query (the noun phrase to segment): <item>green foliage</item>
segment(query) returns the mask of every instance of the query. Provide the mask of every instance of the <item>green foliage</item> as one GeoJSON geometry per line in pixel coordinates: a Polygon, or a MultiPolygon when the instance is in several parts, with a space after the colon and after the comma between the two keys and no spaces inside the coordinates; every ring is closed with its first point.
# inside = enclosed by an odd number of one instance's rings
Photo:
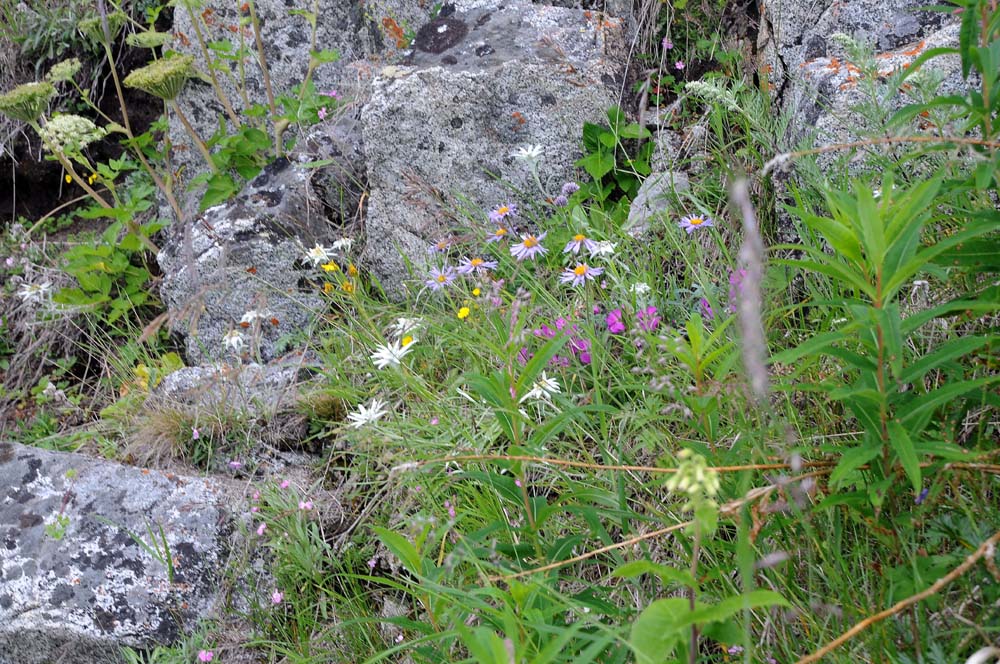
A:
{"type": "Polygon", "coordinates": [[[609,125],[603,126],[587,122],[583,128],[583,141],[584,155],[576,164],[587,172],[593,180],[589,187],[589,194],[599,201],[615,202],[623,198],[631,201],[637,193],[642,179],[650,173],[649,160],[654,146],[649,140],[652,136],[648,129],[636,123],[628,123],[620,107],[612,107],[607,114],[609,125]],[[638,148],[629,148],[638,143],[638,148]]]}
{"type": "Polygon", "coordinates": [[[0,3],[0,14],[3,26],[0,30],[0,36],[10,39],[20,47],[20,56],[22,61],[35,63],[35,76],[39,78],[51,63],[71,55],[88,55],[93,58],[99,55],[99,48],[78,32],[78,22],[90,15],[90,10],[84,2],[32,2],[29,11],[19,11],[9,2],[0,3]]]}

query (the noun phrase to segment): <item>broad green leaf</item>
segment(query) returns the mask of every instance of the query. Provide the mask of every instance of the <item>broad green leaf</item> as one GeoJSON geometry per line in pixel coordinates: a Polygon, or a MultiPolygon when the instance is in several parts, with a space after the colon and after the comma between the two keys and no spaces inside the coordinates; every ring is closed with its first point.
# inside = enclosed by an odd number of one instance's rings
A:
{"type": "Polygon", "coordinates": [[[961,357],[969,354],[987,344],[999,340],[995,337],[972,336],[970,337],[960,337],[942,344],[932,352],[906,368],[899,377],[899,381],[904,384],[914,383],[930,371],[961,357]]]}
{"type": "Polygon", "coordinates": [[[832,345],[845,340],[848,336],[841,330],[836,330],[815,335],[798,346],[773,355],[770,359],[770,364],[781,364],[790,365],[804,357],[818,355],[832,345]]]}
{"type": "Polygon", "coordinates": [[[937,408],[967,393],[990,384],[1000,381],[1000,374],[977,379],[945,384],[915,399],[908,404],[907,411],[901,415],[900,420],[913,433],[921,432],[937,408]],[[914,426],[917,422],[923,422],[922,425],[914,426]]]}
{"type": "Polygon", "coordinates": [[[895,452],[916,493],[920,492],[922,486],[921,479],[921,471],[914,444],[906,430],[897,421],[889,421],[888,426],[890,445],[895,452]]]}
{"type": "Polygon", "coordinates": [[[654,601],[644,609],[632,626],[629,644],[635,652],[637,664],[661,664],[672,661],[671,656],[684,632],[683,618],[690,613],[689,601],[684,598],[667,598],[654,601]]]}
{"type": "Polygon", "coordinates": [[[686,616],[687,625],[718,622],[725,620],[745,610],[774,606],[780,606],[787,607],[791,605],[779,593],[769,590],[755,590],[736,596],[727,598],[715,605],[697,609],[686,616]]]}
{"type": "Polygon", "coordinates": [[[410,542],[400,535],[392,531],[385,528],[373,526],[372,529],[383,543],[400,561],[408,571],[417,576],[421,575],[422,569],[422,560],[420,554],[410,542]]]}
{"type": "Polygon", "coordinates": [[[883,446],[877,439],[872,437],[863,444],[845,451],[841,456],[840,460],[830,476],[829,484],[834,487],[839,487],[846,478],[856,470],[878,456],[883,446]]]}
{"type": "Polygon", "coordinates": [[[631,578],[645,574],[654,574],[666,585],[674,583],[690,588],[697,588],[697,582],[688,571],[678,569],[646,560],[636,560],[620,566],[612,572],[612,577],[631,578]]]}

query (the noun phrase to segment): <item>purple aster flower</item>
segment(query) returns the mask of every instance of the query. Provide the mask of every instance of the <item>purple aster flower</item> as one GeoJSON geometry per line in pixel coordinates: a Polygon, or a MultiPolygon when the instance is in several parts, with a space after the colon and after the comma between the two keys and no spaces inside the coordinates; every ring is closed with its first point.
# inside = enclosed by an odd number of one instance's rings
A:
{"type": "Polygon", "coordinates": [[[740,268],[732,272],[729,277],[729,284],[730,284],[728,296],[729,301],[728,306],[731,313],[737,312],[737,305],[742,294],[743,282],[747,274],[745,269],[740,268]]]}
{"type": "Polygon", "coordinates": [[[532,234],[521,234],[522,242],[517,244],[510,248],[510,254],[519,261],[527,259],[533,259],[539,255],[544,255],[548,250],[540,244],[547,234],[547,232],[536,236],[532,234]]]}
{"type": "Polygon", "coordinates": [[[561,191],[561,195],[568,197],[577,192],[580,188],[578,184],[574,182],[568,182],[563,184],[561,191]]]}
{"type": "Polygon", "coordinates": [[[429,245],[427,251],[431,254],[442,253],[446,253],[451,245],[451,239],[441,239],[429,245]]]}
{"type": "Polygon", "coordinates": [[[456,277],[454,268],[446,265],[443,269],[435,268],[431,268],[428,278],[425,281],[425,285],[432,290],[436,291],[440,290],[449,285],[454,281],[456,277]]]}
{"type": "Polygon", "coordinates": [[[517,205],[508,202],[507,204],[500,205],[489,212],[489,218],[491,222],[499,225],[508,217],[516,216],[518,212],[517,205]]]}
{"type": "Polygon", "coordinates": [[[568,200],[566,196],[560,194],[553,200],[553,204],[557,207],[564,207],[568,204],[568,200]]]}
{"type": "Polygon", "coordinates": [[[658,326],[661,320],[659,316],[657,316],[657,308],[654,306],[649,306],[644,309],[639,310],[636,315],[638,325],[643,331],[648,332],[654,331],[658,326]]]}
{"type": "Polygon", "coordinates": [[[597,247],[597,243],[587,237],[583,234],[578,233],[565,245],[563,253],[570,253],[577,254],[584,248],[593,255],[597,247]]]}
{"type": "Polygon", "coordinates": [[[682,218],[678,225],[688,233],[689,235],[699,228],[706,227],[710,227],[714,226],[714,223],[710,217],[703,215],[690,215],[682,218]]]}
{"type": "Polygon", "coordinates": [[[460,274],[467,275],[475,273],[478,274],[484,274],[491,270],[495,269],[498,265],[497,261],[486,260],[482,258],[477,257],[470,259],[465,257],[456,271],[460,274]]]}
{"type": "Polygon", "coordinates": [[[583,285],[586,281],[591,280],[603,273],[604,268],[598,267],[591,267],[583,263],[579,263],[573,268],[566,268],[560,277],[560,282],[570,284],[575,287],[583,285]]]}
{"type": "Polygon", "coordinates": [[[620,334],[625,332],[625,327],[623,321],[623,316],[622,309],[615,309],[608,313],[605,319],[609,331],[613,334],[620,334]]]}
{"type": "Polygon", "coordinates": [[[507,228],[500,226],[493,232],[487,240],[487,243],[501,242],[511,233],[507,228]]]}

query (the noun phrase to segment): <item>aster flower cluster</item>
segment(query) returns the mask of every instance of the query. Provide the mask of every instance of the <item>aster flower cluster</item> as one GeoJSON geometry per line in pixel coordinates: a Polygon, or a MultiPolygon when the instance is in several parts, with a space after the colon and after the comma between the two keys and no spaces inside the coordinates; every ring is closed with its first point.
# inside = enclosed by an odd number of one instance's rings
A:
{"type": "MultiPolygon", "coordinates": [[[[531,332],[532,336],[544,340],[554,339],[561,334],[566,334],[570,337],[566,346],[569,350],[569,355],[554,355],[548,363],[552,366],[568,367],[574,359],[587,366],[592,362],[591,349],[591,341],[583,336],[577,324],[571,324],[565,317],[559,317],[554,322],[554,327],[544,324],[531,332]]],[[[518,360],[525,365],[534,355],[526,347],[522,347],[518,355],[518,360]]]]}

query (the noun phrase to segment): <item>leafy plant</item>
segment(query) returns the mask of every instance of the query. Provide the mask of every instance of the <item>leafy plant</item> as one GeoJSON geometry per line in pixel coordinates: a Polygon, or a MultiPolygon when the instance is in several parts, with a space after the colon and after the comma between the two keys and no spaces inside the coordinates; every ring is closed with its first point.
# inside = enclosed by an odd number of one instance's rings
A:
{"type": "Polygon", "coordinates": [[[587,172],[594,181],[588,185],[590,196],[599,201],[616,201],[622,198],[630,200],[637,194],[642,179],[651,172],[649,161],[654,146],[649,140],[652,136],[650,131],[637,123],[627,121],[623,111],[617,106],[607,110],[609,125],[603,126],[587,122],[583,127],[583,142],[584,156],[575,163],[587,172]],[[628,145],[634,145],[637,140],[640,146],[629,154],[628,145]]]}

